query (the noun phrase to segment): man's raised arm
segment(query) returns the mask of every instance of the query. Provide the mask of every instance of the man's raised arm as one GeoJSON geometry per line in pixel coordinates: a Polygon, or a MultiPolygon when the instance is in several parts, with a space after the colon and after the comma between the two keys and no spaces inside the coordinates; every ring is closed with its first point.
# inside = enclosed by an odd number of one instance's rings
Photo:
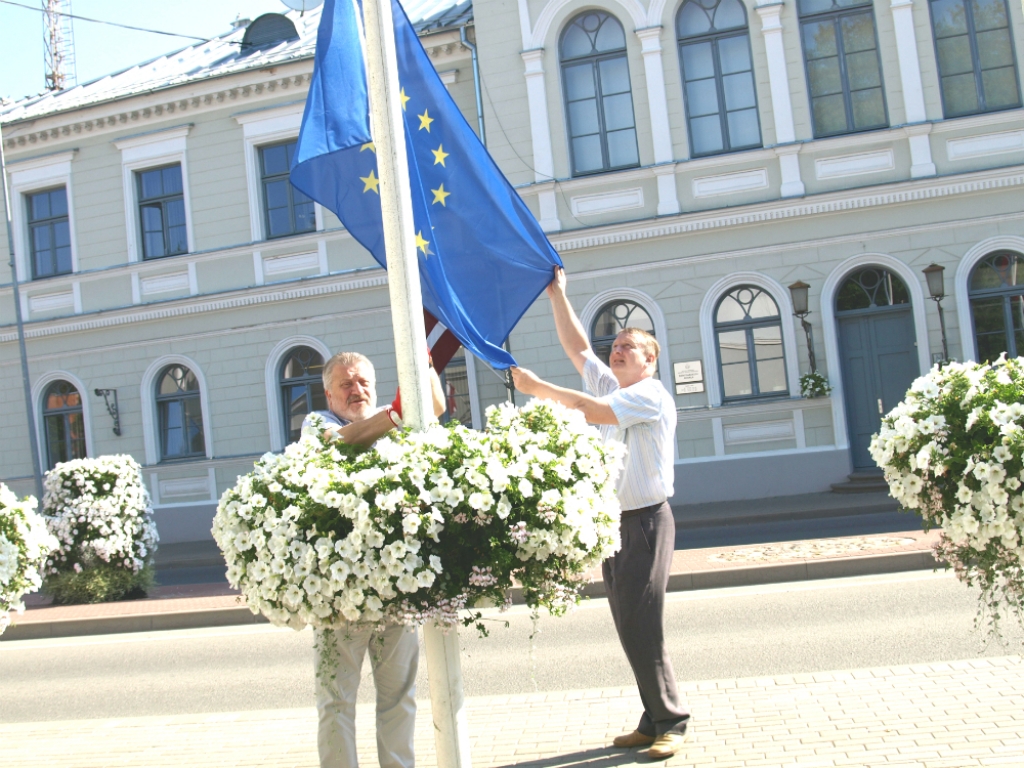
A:
{"type": "Polygon", "coordinates": [[[579,373],[582,374],[586,358],[584,353],[590,349],[590,344],[586,334],[565,293],[566,279],[564,270],[556,265],[554,269],[554,278],[546,289],[552,305],[556,328],[560,342],[565,352],[579,373]]]}

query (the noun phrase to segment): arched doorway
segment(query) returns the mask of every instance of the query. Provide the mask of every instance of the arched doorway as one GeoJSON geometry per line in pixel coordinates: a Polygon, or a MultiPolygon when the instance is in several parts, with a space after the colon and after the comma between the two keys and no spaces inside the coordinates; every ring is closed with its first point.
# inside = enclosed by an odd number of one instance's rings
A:
{"type": "Polygon", "coordinates": [[[868,452],[871,437],[879,431],[881,417],[903,399],[914,379],[920,375],[914,323],[909,292],[900,278],[883,267],[869,266],[847,275],[836,294],[835,313],[838,331],[846,415],[854,472],[878,470],[868,452]]]}

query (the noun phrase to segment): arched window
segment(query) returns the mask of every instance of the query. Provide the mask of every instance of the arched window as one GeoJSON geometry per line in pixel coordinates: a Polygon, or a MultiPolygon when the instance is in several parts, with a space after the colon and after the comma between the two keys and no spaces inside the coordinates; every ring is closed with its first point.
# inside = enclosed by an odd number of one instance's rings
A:
{"type": "Polygon", "coordinates": [[[326,410],[327,406],[322,377],[324,361],[320,353],[308,346],[300,346],[291,350],[282,362],[279,375],[286,442],[296,442],[301,434],[301,425],[304,418],[308,413],[318,410],[326,410]]]}
{"type": "Polygon", "coordinates": [[[206,455],[204,430],[199,383],[194,373],[185,366],[176,364],[168,367],[157,377],[155,397],[158,415],[160,460],[202,457],[206,455]]]}
{"type": "Polygon", "coordinates": [[[741,0],[686,0],[677,15],[677,32],[692,156],[700,156],[761,146],[762,141],[760,131],[746,12],[741,0]]]}
{"type": "Polygon", "coordinates": [[[562,34],[560,52],[573,176],[639,165],[639,160],[624,31],[620,23],[613,17],[601,11],[588,11],[574,18],[562,34]]]}
{"type": "Polygon", "coordinates": [[[910,304],[910,298],[906,287],[900,278],[889,271],[880,267],[868,267],[855,272],[844,281],[836,295],[836,312],[842,312],[906,304],[910,304]]]}
{"type": "Polygon", "coordinates": [[[872,0],[798,0],[803,45],[815,138],[886,127],[888,122],[878,49],[872,0]]]}
{"type": "Polygon", "coordinates": [[[993,361],[1005,352],[1009,358],[1024,355],[1024,255],[1010,251],[998,251],[988,256],[974,267],[969,281],[969,292],[978,358],[981,361],[993,361]]]}
{"type": "Polygon", "coordinates": [[[733,288],[719,303],[713,317],[724,401],[788,394],[780,313],[775,300],[761,288],[750,285],[733,288]]]}
{"type": "Polygon", "coordinates": [[[945,118],[995,111],[1022,106],[1006,0],[931,0],[930,6],[945,118]]]}
{"type": "Polygon", "coordinates": [[[81,395],[73,385],[66,381],[60,380],[50,384],[46,390],[43,400],[43,414],[48,468],[51,469],[58,463],[86,457],[86,446],[81,395]]]}
{"type": "Polygon", "coordinates": [[[639,328],[655,336],[655,330],[651,317],[645,309],[635,302],[628,300],[618,300],[604,306],[597,314],[591,329],[591,346],[599,359],[608,364],[612,346],[617,335],[626,328],[639,328]]]}

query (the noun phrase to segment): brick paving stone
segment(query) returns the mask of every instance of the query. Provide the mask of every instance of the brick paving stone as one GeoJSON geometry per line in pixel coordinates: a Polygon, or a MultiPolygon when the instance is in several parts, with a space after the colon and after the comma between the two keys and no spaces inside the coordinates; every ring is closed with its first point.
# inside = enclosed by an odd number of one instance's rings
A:
{"type": "MultiPolygon", "coordinates": [[[[1024,742],[1024,662],[1018,656],[967,663],[921,665],[804,676],[690,682],[682,685],[695,712],[694,737],[682,752],[664,763],[669,768],[687,768],[691,766],[807,768],[818,766],[914,766],[918,768],[967,768],[986,765],[1021,765],[1024,742]],[[964,703],[950,708],[950,695],[964,703]]],[[[304,768],[316,766],[316,715],[312,707],[302,709],[35,723],[0,724],[4,768],[51,765],[72,768],[127,766],[151,768],[226,768],[231,765],[304,768]]],[[[635,715],[639,702],[635,689],[608,689],[471,698],[466,704],[474,768],[617,768],[648,763],[644,750],[609,750],[608,743],[635,715]]],[[[436,768],[429,701],[423,701],[417,719],[416,736],[418,768],[436,768]]],[[[358,754],[365,768],[376,766],[372,705],[357,707],[358,754]]]]}

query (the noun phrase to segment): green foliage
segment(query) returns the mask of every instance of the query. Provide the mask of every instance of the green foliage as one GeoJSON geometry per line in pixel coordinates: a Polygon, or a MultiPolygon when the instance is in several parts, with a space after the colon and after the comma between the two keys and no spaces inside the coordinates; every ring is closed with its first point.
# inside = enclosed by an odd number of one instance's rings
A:
{"type": "Polygon", "coordinates": [[[827,380],[820,372],[809,372],[800,377],[801,396],[808,399],[826,396],[833,390],[827,380]]]}
{"type": "Polygon", "coordinates": [[[42,590],[52,596],[55,604],[60,605],[107,602],[145,598],[155,582],[154,568],[147,566],[136,572],[125,568],[98,562],[78,572],[70,571],[46,576],[42,590]]]}

